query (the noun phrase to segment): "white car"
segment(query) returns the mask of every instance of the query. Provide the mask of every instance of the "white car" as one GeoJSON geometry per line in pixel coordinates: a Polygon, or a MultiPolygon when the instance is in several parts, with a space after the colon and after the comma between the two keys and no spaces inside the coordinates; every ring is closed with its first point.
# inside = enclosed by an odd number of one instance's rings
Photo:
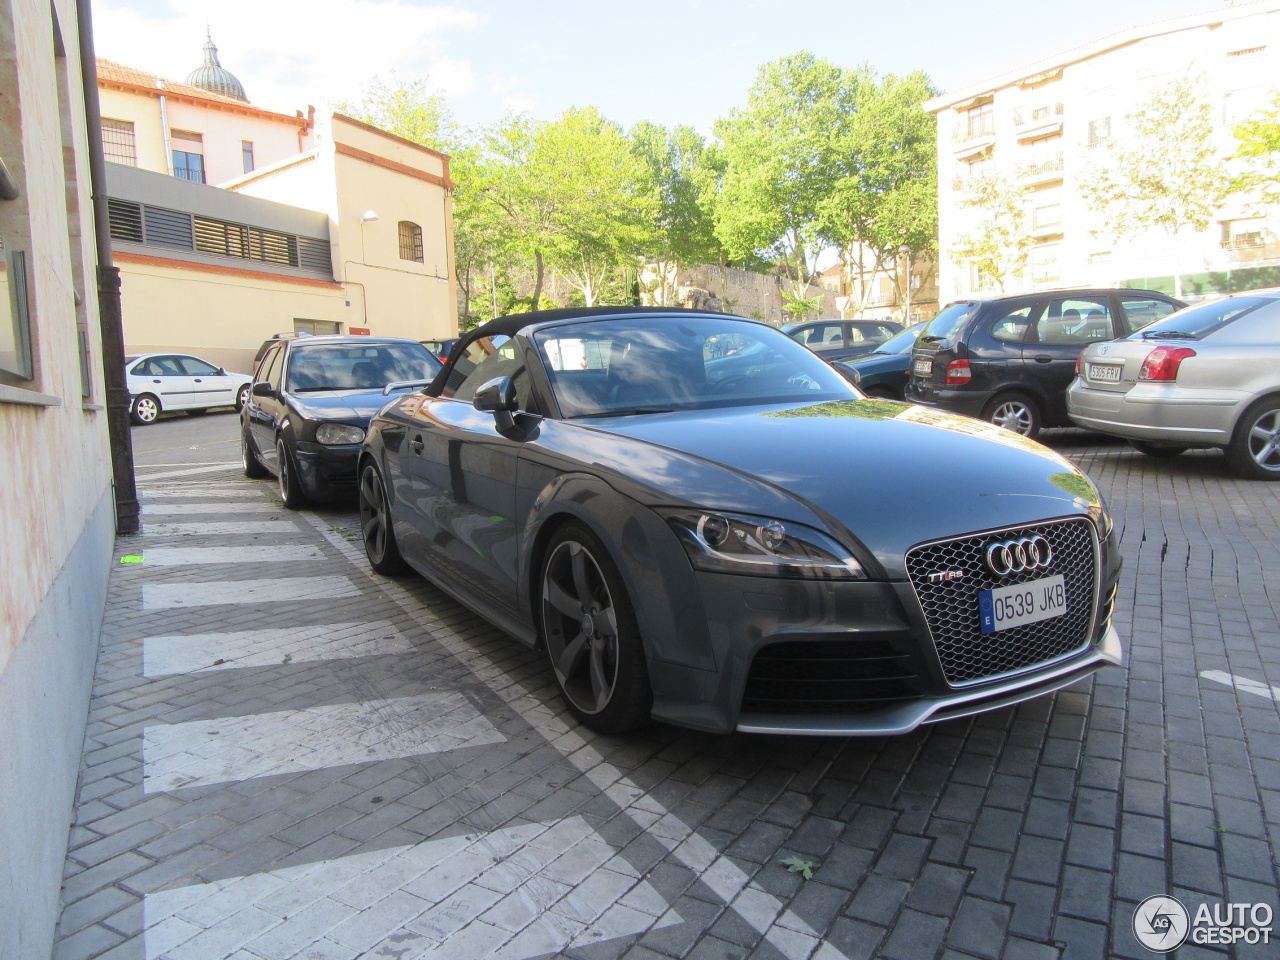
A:
{"type": "Polygon", "coordinates": [[[131,398],[130,411],[134,423],[141,425],[153,423],[161,412],[183,410],[193,413],[203,413],[210,407],[233,406],[238,412],[249,396],[252,380],[250,375],[231,372],[194,356],[170,353],[153,353],[126,358],[126,379],[131,398]]]}

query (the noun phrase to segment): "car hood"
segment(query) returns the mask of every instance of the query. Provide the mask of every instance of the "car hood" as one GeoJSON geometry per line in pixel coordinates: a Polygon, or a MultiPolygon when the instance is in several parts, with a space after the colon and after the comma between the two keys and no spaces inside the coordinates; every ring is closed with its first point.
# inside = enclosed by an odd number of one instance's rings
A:
{"type": "Polygon", "coordinates": [[[771,516],[822,527],[873,554],[890,578],[905,578],[904,553],[916,543],[1069,515],[1098,514],[1102,502],[1094,486],[1073,464],[1031,440],[981,421],[893,401],[866,399],[819,403],[797,407],[758,407],[621,417],[594,421],[587,428],[597,436],[590,459],[599,464],[618,463],[628,493],[653,506],[685,504],[771,516]]]}
{"type": "Polygon", "coordinates": [[[289,393],[290,406],[305,418],[313,420],[339,420],[366,424],[384,406],[394,398],[398,398],[403,391],[395,391],[390,395],[383,395],[382,388],[374,390],[347,390],[289,393]]]}

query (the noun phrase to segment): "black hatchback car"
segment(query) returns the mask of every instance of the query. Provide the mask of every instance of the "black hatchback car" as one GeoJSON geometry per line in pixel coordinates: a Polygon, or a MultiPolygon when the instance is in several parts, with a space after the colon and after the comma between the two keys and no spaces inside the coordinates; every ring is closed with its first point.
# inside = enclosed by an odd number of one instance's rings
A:
{"type": "Polygon", "coordinates": [[[1123,337],[1185,306],[1181,301],[1157,292],[1133,289],[1077,289],[1049,291],[952,302],[922,329],[913,351],[910,380],[905,391],[905,400],[979,418],[1032,438],[1044,427],[1071,426],[1066,407],[1066,389],[1074,378],[1077,359],[1088,344],[1123,337]]]}
{"type": "Polygon", "coordinates": [[[357,457],[371,418],[395,393],[427,385],[441,369],[441,363],[419,341],[358,336],[311,336],[270,341],[255,369],[249,400],[241,410],[241,443],[244,474],[253,479],[276,474],[284,506],[297,509],[309,501],[355,495],[357,457]]]}
{"type": "Polygon", "coordinates": [[[832,319],[784,325],[783,332],[829,362],[850,360],[870,353],[880,345],[904,329],[900,323],[888,320],[844,320],[832,319]]]}

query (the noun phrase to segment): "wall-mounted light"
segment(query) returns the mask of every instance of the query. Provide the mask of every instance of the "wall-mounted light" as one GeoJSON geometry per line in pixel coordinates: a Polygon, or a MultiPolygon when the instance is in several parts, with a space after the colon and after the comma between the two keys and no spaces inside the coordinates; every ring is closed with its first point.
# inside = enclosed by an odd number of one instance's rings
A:
{"type": "Polygon", "coordinates": [[[375,210],[367,210],[362,216],[360,220],[361,224],[379,220],[379,216],[375,210]]]}

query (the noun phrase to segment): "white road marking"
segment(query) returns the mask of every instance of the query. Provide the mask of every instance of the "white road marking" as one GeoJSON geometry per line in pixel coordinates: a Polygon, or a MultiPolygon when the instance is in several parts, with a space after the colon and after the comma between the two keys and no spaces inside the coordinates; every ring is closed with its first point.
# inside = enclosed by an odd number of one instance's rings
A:
{"type": "Polygon", "coordinates": [[[270,534],[275,535],[295,532],[297,528],[288,518],[265,516],[252,521],[171,522],[144,523],[140,533],[151,536],[247,534],[270,534]]]}
{"type": "Polygon", "coordinates": [[[359,590],[347,576],[335,575],[264,580],[260,579],[188,583],[144,584],[142,591],[142,606],[144,610],[153,610],[224,604],[254,604],[315,599],[333,599],[359,596],[359,590]]]}
{"type": "Polygon", "coordinates": [[[158,892],[144,897],[145,956],[211,960],[245,949],[247,956],[349,958],[369,956],[526,959],[683,921],[639,874],[597,870],[602,879],[591,891],[585,882],[575,889],[557,879],[588,850],[610,849],[580,816],[553,824],[531,823],[492,832],[452,837],[158,892]]]}
{"type": "Polygon", "coordinates": [[[236,460],[202,466],[173,470],[164,471],[150,474],[138,474],[136,478],[137,482],[143,484],[157,480],[219,472],[235,469],[243,469],[240,461],[236,460]]]}
{"type": "Polygon", "coordinates": [[[280,514],[281,506],[266,502],[153,503],[143,501],[141,512],[144,517],[195,514],[280,514]]]}
{"type": "Polygon", "coordinates": [[[147,548],[142,551],[145,565],[152,567],[232,563],[241,564],[275,562],[302,562],[324,560],[324,552],[312,545],[248,545],[231,547],[161,547],[147,548]]]}
{"type": "Polygon", "coordinates": [[[157,499],[180,498],[203,499],[232,499],[243,500],[247,491],[244,487],[232,487],[224,489],[212,490],[205,484],[194,484],[187,487],[173,485],[140,491],[140,499],[145,503],[157,499]]]}
{"type": "Polygon", "coordinates": [[[1222,671],[1203,671],[1199,676],[1238,690],[1260,696],[1273,701],[1280,701],[1280,687],[1274,687],[1262,682],[1238,676],[1222,671]]]}
{"type": "Polygon", "coordinates": [[[293,663],[407,653],[415,649],[387,620],[279,629],[146,637],[143,641],[144,676],[149,677],[237,668],[280,665],[286,655],[293,663]]]}
{"type": "Polygon", "coordinates": [[[464,695],[432,693],[408,697],[315,707],[303,709],[146,727],[143,734],[144,792],[149,793],[426,754],[505,741],[464,695]]]}
{"type": "Polygon", "coordinates": [[[743,919],[788,960],[845,960],[842,952],[828,942],[823,942],[809,924],[784,906],[781,901],[754,883],[740,868],[618,770],[606,761],[586,738],[594,735],[569,728],[561,719],[476,648],[462,638],[395,581],[374,575],[360,546],[345,539],[323,518],[306,511],[301,515],[342,554],[396,604],[418,622],[481,682],[515,710],[572,764],[617,803],[624,813],[688,867],[743,919]],[[660,819],[664,822],[662,831],[650,830],[660,819]]]}

